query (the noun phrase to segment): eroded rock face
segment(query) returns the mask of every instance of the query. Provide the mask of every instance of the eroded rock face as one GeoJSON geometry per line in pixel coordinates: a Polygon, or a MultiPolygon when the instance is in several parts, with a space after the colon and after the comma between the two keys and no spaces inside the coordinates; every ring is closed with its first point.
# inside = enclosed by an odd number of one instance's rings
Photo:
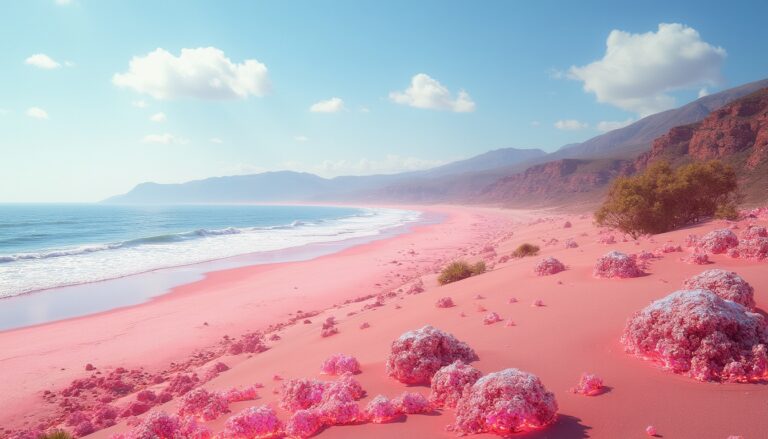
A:
{"type": "Polygon", "coordinates": [[[768,375],[768,361],[766,345],[768,341],[768,328],[762,316],[751,312],[740,304],[721,298],[709,290],[697,289],[678,291],[651,303],[648,307],[634,314],[627,322],[621,340],[627,352],[656,363],[671,371],[703,381],[728,381],[741,382],[767,379],[768,375]]]}

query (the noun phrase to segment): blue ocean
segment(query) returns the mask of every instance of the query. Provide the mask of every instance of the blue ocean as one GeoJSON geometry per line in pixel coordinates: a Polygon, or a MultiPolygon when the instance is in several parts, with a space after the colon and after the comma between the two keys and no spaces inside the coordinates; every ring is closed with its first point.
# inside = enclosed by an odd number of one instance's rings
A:
{"type": "Polygon", "coordinates": [[[393,209],[302,206],[204,205],[156,206],[129,206],[90,204],[0,204],[0,298],[40,290],[116,278],[157,269],[190,264],[246,254],[284,249],[315,243],[331,242],[378,235],[384,230],[417,221],[419,212],[393,209]]]}

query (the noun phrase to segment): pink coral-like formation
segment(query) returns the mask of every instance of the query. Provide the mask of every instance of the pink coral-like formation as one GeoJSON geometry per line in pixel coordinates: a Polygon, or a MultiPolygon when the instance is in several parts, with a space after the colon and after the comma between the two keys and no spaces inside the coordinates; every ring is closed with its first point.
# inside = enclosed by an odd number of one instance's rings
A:
{"type": "Polygon", "coordinates": [[[281,397],[279,403],[280,407],[286,410],[293,412],[298,410],[311,408],[319,404],[322,399],[326,384],[318,380],[304,379],[292,379],[284,382],[281,387],[281,397]]]}
{"type": "Polygon", "coordinates": [[[326,359],[321,366],[321,373],[329,375],[341,375],[346,373],[355,374],[360,373],[360,365],[358,361],[355,357],[341,353],[337,353],[326,359]]]}
{"type": "Polygon", "coordinates": [[[638,277],[644,274],[637,264],[636,259],[618,251],[611,251],[598,259],[593,270],[593,275],[598,278],[629,278],[638,277]]]}
{"type": "Polygon", "coordinates": [[[495,312],[490,312],[484,317],[483,322],[486,325],[490,325],[499,322],[503,320],[500,315],[495,312]]]}
{"type": "MultiPolygon", "coordinates": [[[[711,262],[707,254],[699,251],[695,251],[695,252],[684,258],[682,260],[687,263],[697,265],[706,265],[711,263],[711,262]]],[[[728,251],[733,250],[732,248],[728,251]]]]}
{"type": "Polygon", "coordinates": [[[609,245],[614,244],[616,243],[615,236],[611,234],[601,234],[598,238],[598,243],[609,245]]]}
{"type": "Polygon", "coordinates": [[[438,299],[435,305],[438,308],[449,308],[455,306],[455,305],[451,297],[443,297],[439,299],[438,299]]]}
{"type": "Polygon", "coordinates": [[[683,288],[688,289],[705,289],[711,291],[723,299],[732,301],[740,304],[751,310],[755,308],[754,293],[754,288],[740,276],[737,273],[720,269],[712,269],[703,272],[686,280],[683,284],[683,288]]]}
{"type": "Polygon", "coordinates": [[[230,403],[251,400],[255,400],[258,396],[258,389],[264,386],[260,384],[255,384],[242,388],[238,388],[234,387],[222,392],[223,397],[230,403]]]}
{"type": "Polygon", "coordinates": [[[226,420],[222,437],[230,439],[246,439],[279,437],[282,430],[282,425],[274,410],[267,406],[264,405],[247,408],[226,420]]]}
{"type": "Polygon", "coordinates": [[[704,250],[710,253],[717,254],[726,253],[728,249],[739,245],[739,241],[734,232],[729,229],[718,229],[710,232],[705,235],[698,241],[697,245],[704,250]]]}
{"type": "Polygon", "coordinates": [[[175,415],[170,415],[164,412],[152,412],[133,429],[125,433],[120,433],[112,436],[112,439],[146,439],[150,438],[169,439],[208,439],[212,436],[210,430],[206,427],[197,423],[195,419],[191,418],[180,418],[175,415]]]}
{"type": "Polygon", "coordinates": [[[395,404],[388,398],[382,395],[377,395],[366,405],[365,412],[367,419],[374,423],[385,423],[395,418],[399,413],[395,404]]]}
{"type": "Polygon", "coordinates": [[[404,392],[393,400],[394,405],[399,413],[408,414],[416,414],[427,413],[433,410],[428,399],[420,393],[414,392],[404,392]]]}
{"type": "Polygon", "coordinates": [[[571,222],[570,221],[566,221],[563,225],[563,228],[571,228],[572,226],[571,222]]]}
{"type": "Polygon", "coordinates": [[[768,230],[766,227],[755,225],[751,225],[741,233],[741,238],[745,240],[749,240],[759,238],[768,238],[768,230]]]}
{"type": "Polygon", "coordinates": [[[295,412],[291,417],[286,424],[285,431],[289,437],[304,438],[310,437],[317,433],[324,425],[322,416],[317,410],[306,410],[302,409],[295,412]]]}
{"type": "Polygon", "coordinates": [[[387,372],[389,376],[407,384],[425,384],[430,382],[432,377],[440,368],[457,360],[469,362],[479,359],[473,349],[450,334],[428,325],[416,330],[406,332],[393,342],[387,362],[387,372]]]}
{"type": "Polygon", "coordinates": [[[535,267],[534,270],[537,275],[540,276],[552,275],[560,272],[565,270],[565,266],[560,261],[553,257],[548,257],[539,261],[535,267]]]}
{"type": "Polygon", "coordinates": [[[178,412],[180,416],[192,416],[200,420],[207,421],[215,420],[221,415],[229,412],[229,401],[225,396],[217,392],[212,392],[202,388],[198,388],[184,395],[181,400],[181,405],[178,412]]]}
{"type": "Polygon", "coordinates": [[[583,373],[581,376],[577,386],[571,389],[573,393],[581,394],[588,396],[594,396],[599,394],[603,391],[604,387],[603,380],[596,375],[588,373],[583,373]]]}
{"type": "Polygon", "coordinates": [[[751,312],[741,305],[721,298],[711,291],[699,289],[678,291],[654,302],[644,309],[634,314],[627,322],[621,340],[627,352],[655,362],[672,371],[703,381],[735,381],[739,382],[765,379],[768,375],[768,361],[766,346],[768,342],[768,329],[762,316],[751,312]]]}
{"type": "Polygon", "coordinates": [[[575,248],[579,247],[578,243],[574,240],[571,238],[567,238],[564,243],[564,247],[568,249],[573,248],[575,248]]]}
{"type": "Polygon", "coordinates": [[[429,399],[433,404],[439,407],[455,408],[458,401],[462,394],[472,386],[482,375],[479,370],[461,361],[457,360],[451,364],[441,368],[433,375],[431,383],[431,393],[429,399]]]}
{"type": "Polygon", "coordinates": [[[492,433],[503,435],[540,429],[554,422],[556,418],[558,408],[554,395],[546,389],[536,375],[510,368],[484,376],[474,383],[457,403],[455,430],[464,433],[492,433]]]}
{"type": "Polygon", "coordinates": [[[747,259],[751,259],[760,261],[768,259],[768,238],[759,237],[752,239],[744,240],[740,241],[739,246],[735,249],[739,253],[735,256],[747,259]]]}
{"type": "Polygon", "coordinates": [[[647,426],[645,430],[645,433],[649,436],[656,436],[657,434],[657,429],[653,426],[647,426]]]}

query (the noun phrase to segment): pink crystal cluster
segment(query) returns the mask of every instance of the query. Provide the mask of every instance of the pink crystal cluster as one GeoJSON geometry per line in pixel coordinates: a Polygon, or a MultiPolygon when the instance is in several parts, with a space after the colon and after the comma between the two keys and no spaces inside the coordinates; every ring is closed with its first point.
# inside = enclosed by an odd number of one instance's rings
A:
{"type": "Polygon", "coordinates": [[[598,278],[632,278],[641,276],[644,272],[637,266],[636,258],[617,251],[611,251],[598,259],[593,270],[593,275],[598,278]]]}
{"type": "Polygon", "coordinates": [[[723,299],[732,301],[738,303],[751,310],[755,308],[754,293],[754,288],[740,276],[737,273],[720,269],[712,269],[703,272],[684,281],[683,286],[684,289],[705,289],[711,291],[723,299]]]}
{"type": "Polygon", "coordinates": [[[745,240],[750,240],[760,238],[768,238],[768,230],[766,227],[755,225],[751,225],[741,233],[741,238],[745,240]]]}
{"type": "Polygon", "coordinates": [[[627,352],[657,363],[676,373],[686,375],[701,381],[732,381],[739,382],[765,379],[768,375],[768,359],[766,345],[768,341],[768,328],[762,316],[751,312],[740,304],[721,298],[709,290],[698,289],[677,291],[652,303],[644,309],[636,313],[627,321],[621,340],[627,352]]]}
{"type": "Polygon", "coordinates": [[[683,261],[690,264],[699,265],[706,265],[711,263],[711,262],[707,254],[699,251],[695,251],[695,252],[682,259],[683,261]]]}
{"type": "Polygon", "coordinates": [[[457,403],[455,429],[462,433],[493,433],[505,436],[513,433],[530,431],[542,428],[554,422],[556,418],[558,408],[554,395],[545,388],[537,376],[514,368],[510,368],[484,376],[478,380],[466,391],[457,403]]]}
{"type": "Polygon", "coordinates": [[[739,240],[735,233],[729,229],[718,229],[710,232],[705,235],[697,242],[697,246],[707,252],[714,254],[719,254],[726,253],[731,248],[739,246],[739,240]]]}
{"type": "Polygon", "coordinates": [[[455,306],[455,305],[451,297],[442,297],[436,301],[435,306],[438,308],[449,308],[455,306]]]}
{"type": "Polygon", "coordinates": [[[191,416],[202,421],[209,421],[214,420],[223,414],[229,412],[229,402],[225,396],[218,392],[212,392],[202,388],[198,388],[188,393],[182,397],[180,407],[178,412],[180,416],[191,416]]]}
{"type": "Polygon", "coordinates": [[[382,395],[378,395],[371,400],[370,400],[365,409],[365,414],[367,419],[374,423],[384,423],[390,421],[399,415],[396,405],[388,398],[382,395]]]}
{"type": "Polygon", "coordinates": [[[365,393],[361,386],[350,374],[346,374],[336,381],[326,382],[304,379],[290,380],[283,384],[280,406],[294,414],[286,426],[286,431],[298,437],[308,437],[312,435],[319,429],[326,426],[348,424],[366,420],[356,401],[363,397],[365,393]]]}
{"type": "Polygon", "coordinates": [[[432,412],[432,405],[428,399],[422,394],[415,392],[404,392],[393,400],[393,402],[399,413],[408,414],[420,414],[432,412]]]}
{"type": "Polygon", "coordinates": [[[342,375],[346,373],[353,374],[360,373],[360,365],[358,361],[355,357],[341,353],[337,353],[324,360],[321,366],[321,373],[329,375],[342,375]]]}
{"type": "Polygon", "coordinates": [[[594,396],[602,393],[604,387],[603,380],[595,374],[587,373],[583,373],[580,378],[578,383],[575,387],[571,389],[573,393],[581,394],[587,396],[594,396]]]}
{"type": "Polygon", "coordinates": [[[671,243],[665,243],[665,244],[654,251],[655,254],[660,256],[664,254],[676,252],[682,252],[683,250],[681,246],[679,245],[675,245],[671,243]]]}
{"type": "Polygon", "coordinates": [[[164,412],[159,411],[150,413],[136,426],[130,431],[113,435],[111,439],[146,439],[150,438],[167,439],[207,439],[211,438],[211,432],[204,426],[200,424],[193,418],[181,418],[175,415],[170,415],[164,412]]]}
{"type": "Polygon", "coordinates": [[[428,384],[433,376],[440,368],[457,360],[468,362],[479,360],[473,349],[466,344],[458,340],[452,335],[428,325],[419,329],[406,332],[393,342],[386,366],[388,375],[405,384],[428,384]]]}
{"type": "Polygon", "coordinates": [[[455,408],[458,401],[464,392],[468,390],[482,375],[479,370],[459,360],[439,369],[432,378],[431,385],[431,390],[429,401],[437,407],[451,408],[455,408]]]}
{"type": "Polygon", "coordinates": [[[565,265],[560,262],[560,261],[553,257],[548,257],[539,261],[534,268],[534,272],[539,276],[552,275],[561,272],[565,270],[565,265]]]}

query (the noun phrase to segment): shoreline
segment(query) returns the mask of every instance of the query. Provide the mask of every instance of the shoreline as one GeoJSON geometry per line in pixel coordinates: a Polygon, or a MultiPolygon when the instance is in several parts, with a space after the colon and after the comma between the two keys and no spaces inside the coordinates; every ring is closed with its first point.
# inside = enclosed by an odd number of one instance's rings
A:
{"type": "Polygon", "coordinates": [[[237,268],[279,263],[305,261],[332,254],[360,245],[409,233],[414,227],[438,223],[443,220],[440,213],[427,210],[419,210],[419,220],[383,228],[375,235],[342,239],[338,241],[327,241],[313,242],[281,249],[248,253],[181,265],[158,268],[114,278],[31,291],[13,296],[0,298],[0,333],[94,315],[109,311],[143,304],[172,293],[175,288],[205,279],[208,274],[237,268]],[[67,305],[85,300],[94,300],[98,302],[86,302],[87,309],[66,310],[67,305]],[[57,308],[66,308],[57,316],[40,317],[40,313],[57,308]],[[105,289],[110,291],[110,297],[98,295],[105,289]],[[122,297],[116,304],[114,291],[118,291],[122,297]],[[151,291],[146,290],[146,285],[151,285],[151,291]],[[29,321],[41,318],[47,321],[29,321]]]}
{"type": "Polygon", "coordinates": [[[60,389],[71,381],[86,374],[83,367],[88,363],[103,367],[141,368],[154,373],[167,373],[193,354],[216,346],[223,336],[238,336],[247,332],[282,324],[298,310],[319,312],[365,295],[380,294],[403,285],[422,275],[433,272],[443,258],[455,258],[495,227],[479,227],[480,223],[507,222],[505,215],[494,209],[465,208],[453,206],[410,206],[417,210],[445,215],[442,223],[411,226],[411,232],[357,245],[309,260],[246,266],[207,273],[202,279],[181,285],[144,303],[74,318],[0,332],[0,365],[7,374],[0,391],[4,401],[14,401],[13,407],[0,414],[0,425],[16,428],[56,414],[56,409],[40,402],[43,390],[60,389]],[[421,253],[431,252],[428,257],[408,261],[408,276],[400,275],[404,267],[390,262],[401,259],[413,247],[421,253]],[[328,275],[340,267],[346,267],[340,275],[328,275]]]}

